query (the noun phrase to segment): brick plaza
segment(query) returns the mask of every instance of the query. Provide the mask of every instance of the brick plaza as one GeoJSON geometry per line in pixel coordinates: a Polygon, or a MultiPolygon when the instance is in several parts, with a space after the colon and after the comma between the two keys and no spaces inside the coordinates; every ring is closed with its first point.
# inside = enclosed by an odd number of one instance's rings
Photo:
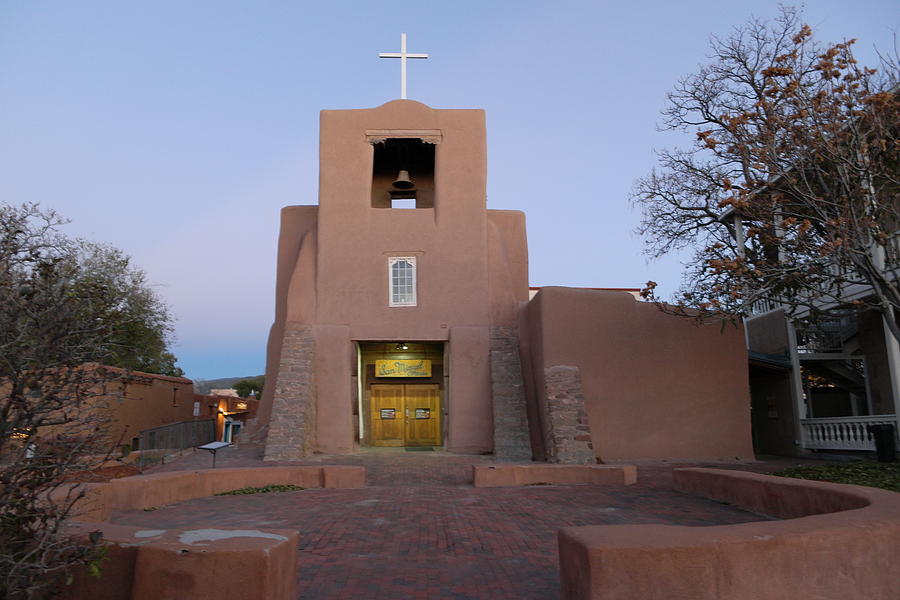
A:
{"type": "MultiPolygon", "coordinates": [[[[559,597],[559,580],[556,537],[558,528],[581,525],[658,523],[697,526],[755,521],[763,517],[711,501],[670,490],[671,468],[686,465],[656,464],[639,465],[638,484],[631,486],[531,486],[516,488],[472,488],[471,465],[491,463],[493,457],[453,455],[439,452],[406,452],[401,449],[369,449],[353,455],[315,457],[303,463],[360,464],[368,468],[366,489],[310,489],[296,492],[202,498],[148,512],[117,512],[111,522],[151,528],[296,529],[300,536],[298,583],[299,598],[308,599],[550,599],[559,597]]],[[[237,448],[220,452],[216,463],[222,467],[264,466],[259,449],[237,448]]],[[[153,472],[211,467],[211,456],[198,451],[156,468],[153,472]]],[[[785,467],[786,461],[717,465],[766,472],[785,467]]]]}

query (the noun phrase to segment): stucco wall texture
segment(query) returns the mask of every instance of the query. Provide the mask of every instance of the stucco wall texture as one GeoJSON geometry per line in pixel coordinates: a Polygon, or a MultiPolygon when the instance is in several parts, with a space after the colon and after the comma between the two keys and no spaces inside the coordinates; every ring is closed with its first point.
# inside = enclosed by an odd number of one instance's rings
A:
{"type": "Polygon", "coordinates": [[[107,483],[77,483],[57,489],[54,496],[59,499],[81,490],[86,496],[78,505],[77,520],[67,526],[70,533],[84,535],[98,531],[102,532],[107,553],[102,565],[103,577],[98,579],[82,569],[74,570],[72,583],[60,590],[64,600],[141,600],[177,598],[210,599],[262,598],[276,600],[296,599],[298,533],[290,530],[147,529],[106,523],[113,510],[137,510],[169,505],[236,489],[288,484],[311,488],[357,488],[365,486],[365,468],[356,466],[306,466],[301,467],[227,468],[169,472],[115,479],[107,483]]]}
{"type": "Polygon", "coordinates": [[[266,459],[296,459],[308,452],[351,453],[358,444],[355,425],[356,342],[442,342],[445,346],[443,401],[443,445],[448,451],[468,453],[493,452],[513,438],[507,423],[527,422],[534,459],[570,462],[650,457],[745,457],[750,455],[749,403],[742,331],[700,328],[635,301],[630,295],[547,287],[529,303],[527,246],[523,213],[486,209],[486,136],[483,110],[436,110],[414,101],[399,100],[371,109],[321,112],[319,206],[289,206],[282,211],[278,255],[275,316],[269,339],[265,390],[259,413],[260,423],[269,423],[266,459]],[[419,139],[434,146],[433,207],[394,210],[372,200],[374,147],[386,139],[419,139]],[[389,306],[388,258],[413,257],[416,262],[416,306],[389,306]],[[555,389],[552,405],[565,406],[567,413],[547,420],[545,368],[568,367],[579,389],[555,389]],[[491,334],[501,330],[519,338],[507,357],[492,356],[491,334]],[[520,379],[528,402],[504,402],[499,385],[514,375],[520,379]],[[310,347],[295,359],[290,332],[303,330],[311,337],[310,347]],[[301,361],[313,370],[309,386],[286,385],[297,378],[301,361]],[[499,407],[528,413],[515,418],[497,418],[499,407]]]}
{"type": "MultiPolygon", "coordinates": [[[[140,431],[172,423],[194,419],[194,411],[193,382],[189,379],[133,372],[124,387],[124,395],[108,400],[111,418],[109,437],[112,443],[131,444],[132,439],[139,436],[140,431]]],[[[206,406],[201,406],[199,418],[209,418],[206,406]]]]}
{"type": "MultiPolygon", "coordinates": [[[[314,404],[315,423],[304,435],[304,444],[320,452],[348,452],[354,450],[352,386],[355,342],[405,340],[446,342],[451,365],[444,406],[444,445],[451,451],[476,453],[493,451],[493,428],[491,408],[490,337],[491,326],[514,326],[518,304],[528,298],[527,259],[522,212],[486,210],[486,147],[483,110],[435,110],[414,101],[399,100],[368,110],[322,111],[321,122],[319,207],[289,207],[283,210],[278,255],[275,320],[270,335],[267,362],[267,382],[287,377],[291,367],[282,360],[286,331],[307,326],[313,335],[314,389],[308,398],[298,400],[314,404]],[[384,138],[421,138],[435,144],[435,207],[400,211],[371,206],[374,144],[384,138]],[[416,306],[389,307],[387,259],[393,256],[415,257],[417,265],[416,306]]],[[[271,422],[272,407],[291,400],[275,398],[280,386],[267,384],[259,418],[271,422]]],[[[267,455],[276,459],[273,442],[281,443],[281,426],[270,425],[267,455]]],[[[290,458],[279,448],[277,459],[290,458]]]]}
{"type": "MultiPolygon", "coordinates": [[[[80,410],[96,415],[103,423],[103,427],[95,435],[99,435],[110,450],[118,449],[120,445],[132,445],[135,438],[139,437],[141,431],[182,421],[194,420],[193,412],[194,406],[193,382],[189,379],[127,370],[115,367],[97,365],[92,363],[84,366],[88,369],[96,368],[106,373],[107,383],[88,389],[82,398],[84,402],[80,410]]],[[[68,425],[42,426],[40,438],[52,438],[59,434],[72,433],[68,425]]],[[[206,406],[201,406],[200,419],[209,418],[206,406]]]]}
{"type": "Polygon", "coordinates": [[[547,400],[543,384],[547,371],[557,366],[576,366],[580,371],[595,455],[603,461],[651,458],[752,458],[750,411],[746,354],[742,329],[737,327],[697,324],[691,320],[665,314],[652,304],[639,302],[626,292],[544,287],[526,308],[533,381],[532,392],[540,413],[547,400]]]}
{"type": "Polygon", "coordinates": [[[793,479],[719,469],[676,469],[673,482],[675,490],[712,499],[783,520],[700,527],[656,525],[652,524],[569,527],[559,530],[561,597],[565,600],[667,600],[686,597],[693,600],[820,599],[861,600],[867,599],[892,600],[900,597],[900,581],[895,558],[900,550],[900,494],[868,487],[793,479]]]}

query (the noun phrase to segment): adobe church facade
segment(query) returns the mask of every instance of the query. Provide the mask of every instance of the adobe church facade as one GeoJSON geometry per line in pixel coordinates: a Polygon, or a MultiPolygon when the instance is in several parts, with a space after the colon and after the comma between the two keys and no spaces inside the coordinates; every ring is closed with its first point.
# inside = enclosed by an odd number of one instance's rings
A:
{"type": "Polygon", "coordinates": [[[529,302],[525,218],[520,211],[486,210],[486,120],[482,110],[437,110],[411,100],[397,100],[372,109],[321,112],[319,205],[283,208],[278,251],[275,318],[268,342],[265,392],[260,406],[259,423],[266,425],[265,459],[294,460],[312,453],[349,453],[361,446],[429,446],[461,453],[492,453],[502,459],[576,462],[648,457],[744,457],[751,456],[746,364],[742,332],[698,326],[662,313],[624,293],[545,287],[529,302]]]}

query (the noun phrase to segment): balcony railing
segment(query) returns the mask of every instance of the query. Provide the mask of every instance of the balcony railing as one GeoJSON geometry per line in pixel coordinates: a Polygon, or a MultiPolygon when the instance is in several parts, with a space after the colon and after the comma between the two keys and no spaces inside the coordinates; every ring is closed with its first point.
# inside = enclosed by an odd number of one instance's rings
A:
{"type": "Polygon", "coordinates": [[[839,353],[843,351],[845,343],[859,333],[859,318],[855,312],[846,311],[844,314],[824,319],[814,324],[797,324],[797,350],[801,353],[839,353]]]}
{"type": "MultiPolygon", "coordinates": [[[[851,266],[831,262],[825,265],[825,270],[833,279],[826,278],[821,290],[823,295],[821,299],[816,300],[816,304],[825,306],[843,303],[872,293],[865,277],[851,266]],[[835,288],[830,287],[831,280],[837,280],[841,282],[839,287],[835,288]]],[[[900,230],[890,236],[884,248],[884,255],[886,267],[885,275],[888,279],[897,280],[900,275],[900,230]]],[[[750,315],[757,315],[774,310],[790,304],[777,296],[766,298],[761,298],[749,305],[750,315]]]]}
{"type": "Polygon", "coordinates": [[[758,315],[781,308],[785,305],[779,298],[762,298],[750,304],[750,311],[751,315],[758,315]]]}
{"type": "Polygon", "coordinates": [[[807,449],[850,450],[872,451],[876,449],[874,440],[868,430],[868,425],[879,424],[893,424],[896,437],[898,430],[898,421],[895,415],[872,415],[866,416],[801,419],[802,433],[802,446],[807,449]]]}

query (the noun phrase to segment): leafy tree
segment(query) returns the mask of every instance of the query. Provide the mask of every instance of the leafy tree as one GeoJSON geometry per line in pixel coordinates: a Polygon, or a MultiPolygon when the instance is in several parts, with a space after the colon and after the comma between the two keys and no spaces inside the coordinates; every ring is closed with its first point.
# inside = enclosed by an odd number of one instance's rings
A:
{"type": "Polygon", "coordinates": [[[143,275],[131,269],[119,251],[70,240],[58,231],[64,221],[55,213],[30,204],[17,207],[0,205],[0,598],[40,598],[50,595],[74,565],[95,564],[100,557],[97,537],[82,539],[66,534],[65,522],[76,514],[83,492],[64,483],[68,473],[94,468],[111,447],[105,433],[108,418],[103,404],[114,399],[122,388],[120,370],[106,370],[97,363],[115,362],[130,367],[126,361],[145,353],[143,329],[131,327],[144,317],[142,327],[168,326],[167,314],[143,282],[143,275]]]}
{"type": "Polygon", "coordinates": [[[166,307],[147,284],[145,272],[131,266],[129,257],[115,247],[88,242],[78,241],[77,251],[72,258],[77,264],[74,287],[78,293],[98,299],[99,305],[93,307],[102,313],[102,318],[112,327],[106,356],[96,358],[107,364],[128,369],[179,377],[183,375],[183,371],[175,364],[176,358],[167,348],[172,333],[171,318],[166,307]]]}
{"type": "Polygon", "coordinates": [[[232,385],[232,388],[236,390],[238,394],[241,398],[245,398],[254,392],[257,398],[261,397],[265,380],[265,376],[256,376],[258,377],[246,378],[239,380],[232,385]]]}
{"type": "MultiPolygon", "coordinates": [[[[815,319],[833,310],[845,310],[850,291],[866,290],[849,299],[854,307],[881,311],[897,339],[900,334],[894,311],[900,307],[900,296],[891,273],[900,265],[895,234],[898,228],[898,129],[900,125],[897,60],[882,59],[880,71],[859,65],[852,54],[854,39],[825,47],[813,40],[812,32],[796,9],[784,8],[773,22],[753,20],[723,38],[711,38],[711,62],[677,83],[663,112],[665,130],[691,133],[696,138],[692,146],[659,152],[659,169],[637,182],[632,198],[643,210],[640,232],[646,237],[648,254],[657,257],[682,247],[695,247],[696,254],[671,311],[710,319],[746,314],[755,303],[768,300],[784,307],[790,315],[815,319]]],[[[643,295],[654,300],[655,283],[649,281],[643,295]]]]}

